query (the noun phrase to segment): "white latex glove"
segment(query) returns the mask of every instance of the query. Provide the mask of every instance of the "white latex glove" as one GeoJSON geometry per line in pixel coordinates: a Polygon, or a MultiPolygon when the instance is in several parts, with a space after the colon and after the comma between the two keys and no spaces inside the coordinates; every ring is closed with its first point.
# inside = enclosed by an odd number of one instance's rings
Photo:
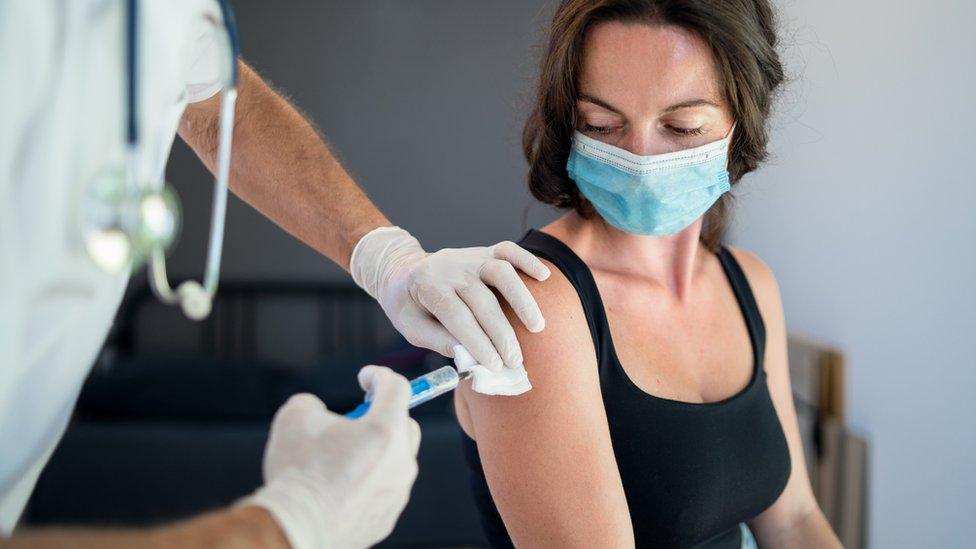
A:
{"type": "Polygon", "coordinates": [[[263,469],[266,485],[239,504],[260,506],[268,510],[282,529],[294,549],[357,548],[372,546],[388,536],[406,504],[418,469],[416,459],[420,438],[419,425],[407,414],[411,388],[405,378],[384,367],[368,366],[359,372],[360,386],[372,395],[371,408],[361,419],[351,420],[327,410],[317,397],[306,393],[293,396],[275,415],[265,453],[263,469]]]}
{"type": "Polygon", "coordinates": [[[547,279],[551,272],[537,257],[512,242],[503,242],[493,246],[441,250],[432,254],[425,252],[417,240],[406,231],[397,227],[382,227],[369,232],[357,243],[350,261],[350,271],[355,282],[378,301],[396,328],[414,345],[430,349],[450,358],[454,356],[453,348],[459,344],[468,350],[478,363],[497,372],[502,366],[521,367],[523,360],[521,350],[512,327],[489,286],[493,286],[509,304],[529,331],[538,332],[544,328],[545,322],[538,305],[517,273],[516,268],[541,281],[547,279]]]}

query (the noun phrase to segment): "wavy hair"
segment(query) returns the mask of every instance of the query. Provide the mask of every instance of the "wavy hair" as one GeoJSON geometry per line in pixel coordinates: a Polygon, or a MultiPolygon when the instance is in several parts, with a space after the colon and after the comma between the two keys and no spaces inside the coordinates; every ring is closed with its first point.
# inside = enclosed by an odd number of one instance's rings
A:
{"type": "MultiPolygon", "coordinates": [[[[569,177],[566,168],[571,146],[585,38],[589,29],[599,23],[611,21],[657,25],[675,25],[695,34],[708,45],[715,59],[726,101],[736,122],[729,157],[730,182],[734,185],[746,174],[756,169],[767,156],[768,122],[775,92],[784,80],[784,70],[778,54],[774,11],[769,0],[561,0],[552,21],[542,61],[539,84],[533,107],[523,130],[523,151],[529,164],[528,185],[535,199],[559,208],[572,208],[585,217],[593,216],[593,209],[569,177]]],[[[718,247],[729,221],[732,196],[727,192],[706,212],[701,237],[704,245],[713,250],[718,247]]]]}

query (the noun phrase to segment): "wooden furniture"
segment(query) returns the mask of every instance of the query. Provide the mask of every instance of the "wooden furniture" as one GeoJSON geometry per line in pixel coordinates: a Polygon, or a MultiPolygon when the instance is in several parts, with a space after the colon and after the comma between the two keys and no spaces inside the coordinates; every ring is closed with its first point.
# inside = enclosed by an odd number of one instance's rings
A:
{"type": "Polygon", "coordinates": [[[857,549],[867,547],[868,442],[845,425],[845,410],[844,357],[838,350],[799,336],[791,335],[789,342],[789,355],[792,387],[811,483],[819,503],[825,515],[846,548],[857,549]]]}

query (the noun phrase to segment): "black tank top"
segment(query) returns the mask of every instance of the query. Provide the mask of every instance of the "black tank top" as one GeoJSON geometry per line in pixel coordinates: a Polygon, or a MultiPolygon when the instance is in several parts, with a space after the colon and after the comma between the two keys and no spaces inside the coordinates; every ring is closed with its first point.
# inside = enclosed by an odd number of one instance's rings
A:
{"type": "MultiPolygon", "coordinates": [[[[696,404],[655,397],[639,389],[625,373],[615,353],[603,304],[590,270],[576,254],[558,239],[533,229],[519,242],[524,248],[553,263],[570,280],[580,297],[596,350],[601,387],[614,453],[628,504],[637,547],[676,547],[739,548],[742,542],[739,524],[755,517],[774,503],[785,487],[792,468],[786,440],[769,394],[764,369],[765,327],[745,275],[731,253],[723,247],[717,254],[746,321],[753,352],[754,370],[749,384],[738,393],[719,402],[696,404]]],[[[512,547],[512,543],[488,489],[475,441],[463,436],[465,453],[471,472],[471,482],[486,534],[493,547],[512,547]]]]}

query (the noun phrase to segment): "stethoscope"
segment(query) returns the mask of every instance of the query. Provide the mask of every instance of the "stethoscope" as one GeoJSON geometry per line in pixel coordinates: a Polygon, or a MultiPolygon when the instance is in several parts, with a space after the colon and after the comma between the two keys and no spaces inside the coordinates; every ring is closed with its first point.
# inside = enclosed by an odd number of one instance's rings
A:
{"type": "Polygon", "coordinates": [[[225,75],[221,98],[218,156],[207,256],[203,282],[185,281],[174,290],[170,285],[166,272],[166,250],[176,239],[181,223],[179,203],[171,187],[163,181],[139,182],[138,127],[138,0],[127,0],[125,20],[126,55],[125,60],[127,75],[126,96],[125,159],[123,165],[111,166],[101,172],[87,189],[81,203],[80,219],[82,236],[89,256],[102,270],[118,273],[147,261],[150,287],[160,301],[169,305],[179,305],[186,316],[194,320],[202,320],[209,315],[218,283],[227,201],[231,146],[238,81],[237,61],[239,50],[236,26],[227,0],[218,0],[230,50],[229,72],[225,75]]]}

